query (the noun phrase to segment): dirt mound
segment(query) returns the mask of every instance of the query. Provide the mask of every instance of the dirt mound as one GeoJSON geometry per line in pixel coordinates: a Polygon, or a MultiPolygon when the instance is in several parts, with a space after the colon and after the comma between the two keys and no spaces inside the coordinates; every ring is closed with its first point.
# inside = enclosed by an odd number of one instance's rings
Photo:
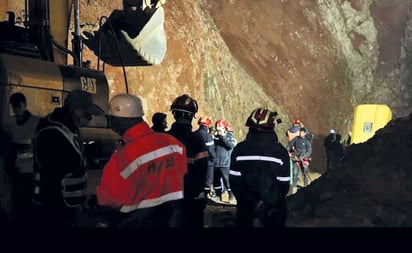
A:
{"type": "Polygon", "coordinates": [[[289,197],[288,202],[289,209],[287,227],[397,227],[412,226],[412,184],[410,183],[412,175],[412,113],[409,116],[393,120],[376,133],[374,137],[364,143],[352,145],[348,148],[345,161],[334,170],[325,173],[308,187],[289,197]]]}

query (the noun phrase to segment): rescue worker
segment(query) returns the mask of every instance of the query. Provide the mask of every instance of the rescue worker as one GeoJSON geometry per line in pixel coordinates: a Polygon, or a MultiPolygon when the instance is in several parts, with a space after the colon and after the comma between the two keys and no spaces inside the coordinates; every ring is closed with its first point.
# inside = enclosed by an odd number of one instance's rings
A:
{"type": "Polygon", "coordinates": [[[64,101],[63,107],[55,108],[53,112],[40,120],[36,130],[36,134],[34,146],[34,188],[33,203],[35,215],[34,220],[38,226],[55,227],[72,227],[77,226],[76,214],[86,199],[87,179],[86,165],[83,153],[83,146],[80,138],[79,127],[92,119],[94,115],[103,115],[104,111],[94,104],[91,94],[82,90],[76,89],[69,92],[64,101]]]}
{"type": "MultiPolygon", "coordinates": [[[[234,148],[237,144],[237,140],[235,136],[233,127],[229,124],[228,123],[226,128],[227,130],[227,135],[228,135],[230,140],[234,143],[234,148]]],[[[236,204],[236,200],[234,195],[232,191],[227,191],[228,195],[228,200],[230,204],[236,204]]],[[[232,148],[229,152],[229,159],[231,156],[231,154],[233,150],[232,148]]],[[[230,169],[230,166],[229,167],[230,169]]],[[[230,183],[230,180],[229,181],[230,183]]]]}
{"type": "Polygon", "coordinates": [[[339,162],[343,161],[344,157],[344,148],[342,143],[341,142],[341,135],[336,133],[335,129],[330,129],[328,136],[326,136],[324,140],[324,144],[326,156],[326,165],[327,171],[333,170],[339,162]]]}
{"type": "Polygon", "coordinates": [[[208,150],[208,166],[205,184],[204,188],[206,196],[212,196],[213,194],[212,188],[213,182],[214,169],[215,157],[216,157],[215,150],[214,140],[213,138],[209,133],[209,129],[212,123],[212,121],[210,117],[206,116],[201,116],[198,121],[199,128],[197,129],[195,133],[199,135],[202,139],[206,146],[208,150]]]}
{"type": "Polygon", "coordinates": [[[248,133],[245,140],[236,145],[231,155],[230,178],[232,189],[237,199],[236,214],[237,223],[239,227],[251,227],[255,226],[272,227],[284,227],[287,215],[286,197],[289,191],[290,175],[290,165],[288,151],[278,142],[278,137],[275,131],[275,124],[277,113],[264,108],[259,108],[252,111],[245,124],[249,129],[248,133]]]}
{"type": "Polygon", "coordinates": [[[157,112],[153,114],[152,119],[152,125],[151,129],[156,132],[166,132],[167,126],[168,128],[167,122],[166,120],[167,116],[165,113],[159,112],[157,112]]]}
{"type": "Polygon", "coordinates": [[[308,128],[304,126],[303,122],[301,120],[297,119],[296,118],[293,122],[292,128],[293,127],[297,127],[299,129],[304,128],[306,129],[306,133],[305,137],[312,143],[314,138],[314,134],[310,132],[308,128]]]}
{"type": "Polygon", "coordinates": [[[300,127],[293,125],[287,130],[286,135],[288,139],[288,142],[291,142],[295,137],[299,136],[299,131],[300,127]]]}
{"type": "Polygon", "coordinates": [[[230,161],[230,156],[233,149],[236,143],[233,135],[228,134],[227,127],[228,125],[226,121],[222,119],[218,119],[215,123],[215,127],[217,133],[215,141],[215,148],[216,154],[215,169],[213,187],[215,189],[216,195],[223,202],[229,203],[229,201],[235,199],[231,190],[229,177],[230,161]]]}
{"type": "Polygon", "coordinates": [[[299,136],[295,137],[292,141],[288,143],[287,148],[289,152],[291,158],[294,162],[294,166],[296,166],[299,164],[298,167],[295,167],[293,171],[294,171],[293,180],[295,180],[293,183],[293,187],[297,187],[298,172],[299,173],[301,169],[303,173],[304,188],[310,184],[309,168],[309,164],[311,159],[312,151],[312,145],[308,139],[306,138],[307,130],[306,128],[300,128],[299,132],[299,136]]]}
{"type": "MultiPolygon", "coordinates": [[[[297,182],[299,178],[299,169],[297,166],[293,166],[295,165],[295,163],[291,158],[290,164],[291,162],[291,172],[292,190],[292,194],[296,193],[297,191],[297,182]]],[[[299,132],[300,128],[298,122],[300,122],[295,120],[291,127],[287,130],[286,135],[288,140],[288,144],[292,142],[292,140],[298,136],[299,136],[299,132]]]]}
{"type": "Polygon", "coordinates": [[[11,118],[9,129],[13,143],[11,147],[13,150],[14,156],[8,158],[15,159],[13,166],[10,176],[12,185],[12,223],[19,226],[29,224],[28,213],[30,209],[31,205],[32,192],[33,188],[32,184],[33,172],[33,147],[32,143],[37,125],[41,117],[32,114],[27,108],[27,101],[25,96],[22,92],[18,92],[11,95],[9,101],[14,114],[11,118]]]}
{"type": "Polygon", "coordinates": [[[195,115],[198,111],[198,102],[186,94],[184,94],[174,99],[170,108],[175,120],[170,129],[167,133],[171,134],[179,140],[186,146],[188,167],[188,171],[184,178],[184,192],[183,225],[184,227],[203,228],[203,213],[206,206],[206,200],[204,192],[204,187],[206,179],[208,164],[208,150],[202,138],[193,132],[191,123],[195,115]]]}
{"type": "Polygon", "coordinates": [[[181,208],[183,196],[183,178],[187,171],[186,150],[184,145],[173,136],[153,131],[143,119],[144,112],[141,100],[138,96],[130,94],[117,94],[110,100],[110,127],[122,137],[124,145],[114,152],[103,170],[100,184],[95,191],[99,205],[109,207],[114,210],[114,215],[108,218],[108,227],[162,228],[181,226],[181,208]]]}

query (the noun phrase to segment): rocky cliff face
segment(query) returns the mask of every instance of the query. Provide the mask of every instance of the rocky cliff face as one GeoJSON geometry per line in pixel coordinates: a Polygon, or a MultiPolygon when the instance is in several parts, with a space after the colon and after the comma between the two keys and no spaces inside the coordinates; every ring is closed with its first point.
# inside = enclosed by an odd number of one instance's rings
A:
{"type": "MultiPolygon", "coordinates": [[[[129,91],[142,97],[146,108],[146,119],[150,121],[151,115],[157,111],[168,112],[171,101],[181,93],[188,93],[198,100],[201,114],[208,114],[214,119],[223,118],[233,125],[239,140],[243,139],[247,130],[244,123],[251,110],[259,106],[268,106],[277,109],[284,122],[277,129],[282,142],[286,142],[284,134],[293,119],[299,117],[315,135],[313,169],[322,172],[324,165],[323,139],[330,128],[335,128],[344,136],[350,131],[354,105],[362,103],[385,103],[390,105],[395,117],[408,114],[411,102],[411,83],[412,75],[410,71],[412,22],[410,12],[412,0],[308,0],[262,0],[258,1],[238,0],[223,1],[217,0],[183,0],[179,1],[167,1],[165,5],[165,25],[168,47],[165,59],[160,65],[145,67],[132,67],[126,68],[129,91]]],[[[109,15],[113,9],[121,9],[122,0],[89,0],[81,2],[80,17],[85,31],[97,30],[100,16],[109,15]]],[[[106,65],[105,70],[111,86],[112,95],[126,90],[122,69],[106,65]]],[[[23,1],[3,1],[2,5],[21,13],[23,1]]],[[[84,58],[91,60],[93,66],[97,66],[97,58],[87,48],[84,58]]],[[[172,122],[172,117],[170,113],[167,121],[172,122]]]]}

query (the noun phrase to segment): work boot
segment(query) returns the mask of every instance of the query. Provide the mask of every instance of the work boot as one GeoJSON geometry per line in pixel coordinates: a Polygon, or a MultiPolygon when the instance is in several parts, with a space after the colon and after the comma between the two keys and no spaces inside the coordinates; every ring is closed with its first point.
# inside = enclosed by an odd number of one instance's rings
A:
{"type": "Polygon", "coordinates": [[[218,203],[221,201],[221,189],[211,189],[210,194],[209,193],[208,198],[212,200],[213,202],[218,203]]]}
{"type": "Polygon", "coordinates": [[[221,201],[227,203],[229,203],[229,194],[227,190],[226,189],[223,193],[222,191],[221,197],[221,201]]]}
{"type": "Polygon", "coordinates": [[[228,191],[229,193],[229,203],[233,205],[236,205],[237,203],[237,201],[232,191],[228,191]]]}
{"type": "Polygon", "coordinates": [[[212,188],[207,194],[206,196],[211,199],[215,198],[216,197],[216,193],[212,188]]]}
{"type": "Polygon", "coordinates": [[[229,201],[232,202],[235,198],[235,197],[232,191],[230,190],[228,190],[229,197],[229,201]]]}

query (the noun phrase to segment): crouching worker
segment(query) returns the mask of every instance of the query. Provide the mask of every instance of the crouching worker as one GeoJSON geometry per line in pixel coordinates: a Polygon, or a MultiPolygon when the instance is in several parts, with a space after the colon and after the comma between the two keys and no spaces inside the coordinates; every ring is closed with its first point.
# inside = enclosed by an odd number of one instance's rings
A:
{"type": "Polygon", "coordinates": [[[290,166],[289,155],[285,147],[280,144],[275,129],[275,124],[277,113],[264,108],[260,108],[253,111],[246,121],[246,125],[249,129],[246,139],[238,144],[234,149],[231,156],[230,179],[232,190],[237,200],[236,214],[239,227],[251,227],[255,226],[272,227],[284,227],[287,214],[286,197],[289,190],[290,178],[290,166]]]}
{"type": "Polygon", "coordinates": [[[183,177],[187,171],[186,150],[184,145],[172,136],[167,134],[154,132],[143,119],[144,113],[140,97],[129,94],[117,94],[110,100],[110,127],[121,136],[124,144],[121,148],[114,152],[104,168],[100,184],[96,190],[98,205],[114,210],[106,213],[111,217],[106,217],[109,227],[125,227],[148,228],[181,227],[181,202],[183,198],[183,177]]]}

